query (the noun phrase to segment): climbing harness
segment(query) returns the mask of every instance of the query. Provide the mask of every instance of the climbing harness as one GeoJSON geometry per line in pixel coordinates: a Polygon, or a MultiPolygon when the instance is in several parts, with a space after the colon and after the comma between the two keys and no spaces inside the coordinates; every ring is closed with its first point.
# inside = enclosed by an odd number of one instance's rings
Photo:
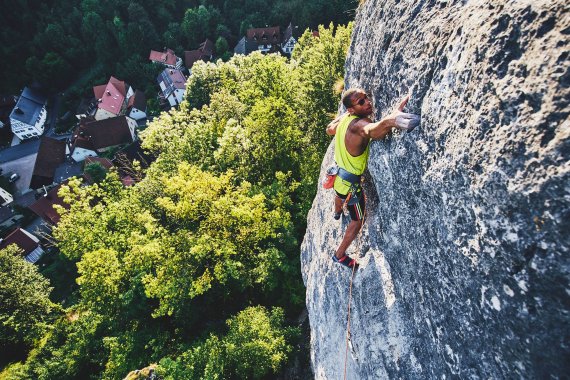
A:
{"type": "Polygon", "coordinates": [[[329,189],[333,188],[337,176],[350,184],[349,190],[345,199],[343,203],[343,208],[345,205],[350,206],[357,204],[360,200],[360,197],[363,196],[362,186],[361,184],[362,180],[362,176],[353,174],[335,164],[327,169],[325,176],[322,183],[324,189],[329,189]]]}

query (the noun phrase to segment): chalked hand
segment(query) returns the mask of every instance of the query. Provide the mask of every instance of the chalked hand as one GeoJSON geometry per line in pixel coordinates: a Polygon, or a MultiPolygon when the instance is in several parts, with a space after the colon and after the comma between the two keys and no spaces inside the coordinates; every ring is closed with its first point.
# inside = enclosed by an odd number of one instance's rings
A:
{"type": "Polygon", "coordinates": [[[403,112],[399,112],[395,119],[396,128],[401,130],[410,131],[420,124],[420,116],[415,114],[407,113],[403,112]]]}

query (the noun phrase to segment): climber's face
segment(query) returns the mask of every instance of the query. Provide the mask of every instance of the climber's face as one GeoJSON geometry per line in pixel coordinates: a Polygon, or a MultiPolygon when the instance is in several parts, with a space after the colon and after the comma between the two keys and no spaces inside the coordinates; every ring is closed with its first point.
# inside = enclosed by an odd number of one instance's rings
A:
{"type": "Polygon", "coordinates": [[[372,114],[373,110],[371,101],[366,93],[358,93],[354,95],[352,105],[350,108],[351,113],[360,117],[366,117],[372,114]]]}

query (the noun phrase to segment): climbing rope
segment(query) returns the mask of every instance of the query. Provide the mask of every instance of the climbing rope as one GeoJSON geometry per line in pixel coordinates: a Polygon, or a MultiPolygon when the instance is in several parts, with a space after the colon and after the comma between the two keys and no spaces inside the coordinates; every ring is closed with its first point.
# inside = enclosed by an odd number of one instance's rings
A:
{"type": "Polygon", "coordinates": [[[354,266],[353,264],[353,268],[350,282],[349,291],[348,305],[347,318],[347,332],[346,347],[345,352],[344,373],[344,380],[346,380],[347,360],[349,344],[350,336],[350,307],[351,301],[352,287],[355,270],[356,266],[356,261],[354,266]]]}
{"type": "MultiPolygon", "coordinates": [[[[357,261],[355,259],[355,264],[353,265],[351,278],[349,286],[348,311],[347,309],[347,328],[346,347],[345,351],[344,370],[344,380],[346,380],[347,361],[349,344],[350,338],[350,313],[351,305],[352,287],[355,270],[357,265],[357,261]]],[[[359,236],[363,228],[366,216],[366,209],[363,214],[362,223],[358,235],[359,236]]]]}

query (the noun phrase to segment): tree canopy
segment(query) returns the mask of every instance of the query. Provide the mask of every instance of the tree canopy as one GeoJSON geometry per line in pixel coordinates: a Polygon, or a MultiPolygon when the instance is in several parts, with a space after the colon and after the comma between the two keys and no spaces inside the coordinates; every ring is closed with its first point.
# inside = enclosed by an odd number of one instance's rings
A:
{"type": "Polygon", "coordinates": [[[264,378],[278,373],[292,355],[299,331],[288,326],[303,308],[304,296],[298,253],[310,205],[315,194],[320,162],[329,142],[321,137],[328,114],[336,111],[334,84],[343,77],[343,60],[348,48],[351,26],[320,27],[318,39],[307,30],[293,59],[257,53],[214,63],[198,63],[188,83],[187,99],[179,108],[160,115],[141,134],[143,147],[157,157],[136,185],[124,188],[116,171],[110,171],[97,182],[87,187],[78,179],[71,180],[58,193],[71,207],[59,209],[61,220],[51,233],[59,251],[77,265],[78,300],[63,315],[53,319],[53,326],[34,345],[26,361],[9,367],[3,373],[12,378],[64,379],[71,378],[122,378],[131,370],[159,362],[158,370],[165,378],[180,379],[219,378],[264,378]]]}
{"type": "Polygon", "coordinates": [[[37,4],[27,0],[14,0],[3,5],[0,17],[0,51],[4,59],[0,61],[0,79],[6,92],[17,93],[24,86],[37,80],[52,92],[61,91],[86,75],[94,75],[92,80],[101,80],[114,74],[139,89],[146,90],[153,80],[136,74],[137,70],[125,70],[129,66],[133,66],[132,57],[139,57],[137,68],[149,69],[151,65],[147,58],[150,49],[161,50],[166,46],[174,50],[180,55],[186,50],[194,50],[206,37],[216,43],[220,58],[228,48],[232,50],[247,28],[278,25],[284,28],[292,21],[300,30],[328,22],[347,23],[353,16],[358,1],[316,0],[309,3],[303,1],[275,0],[266,3],[255,0],[140,0],[136,1],[114,0],[103,2],[88,0],[49,0],[37,4]]]}
{"type": "Polygon", "coordinates": [[[16,358],[28,347],[32,346],[35,340],[47,330],[47,322],[58,307],[50,301],[49,296],[51,289],[49,281],[40,274],[34,265],[24,260],[21,254],[21,250],[15,245],[11,245],[0,251],[0,350],[3,358],[16,358]]]}

